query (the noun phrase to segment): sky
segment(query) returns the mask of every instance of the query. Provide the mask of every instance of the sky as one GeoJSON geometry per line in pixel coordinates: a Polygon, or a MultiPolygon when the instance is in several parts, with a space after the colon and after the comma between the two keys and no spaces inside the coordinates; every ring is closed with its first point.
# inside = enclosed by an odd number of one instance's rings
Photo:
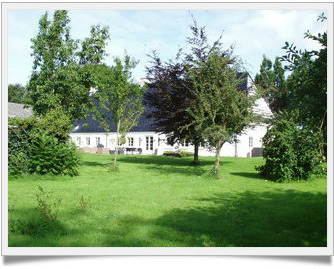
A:
{"type": "MultiPolygon", "coordinates": [[[[326,22],[317,21],[317,17],[324,11],[320,10],[188,10],[70,10],[69,14],[71,21],[71,36],[75,39],[82,39],[89,36],[90,26],[98,24],[109,26],[111,38],[108,43],[107,50],[108,56],[104,63],[112,65],[114,57],[120,57],[124,56],[125,51],[140,62],[133,72],[134,79],[138,81],[146,76],[145,67],[150,64],[148,55],[155,49],[164,61],[174,58],[178,48],[186,46],[186,37],[191,35],[189,26],[192,24],[192,15],[200,26],[206,26],[209,41],[213,43],[222,33],[222,41],[226,48],[234,44],[234,54],[239,56],[244,63],[244,67],[253,78],[258,71],[264,55],[273,61],[275,57],[284,55],[283,47],[285,42],[294,43],[299,49],[319,49],[318,43],[304,38],[304,33],[308,30],[315,34],[326,30],[326,22]]],[[[31,39],[37,35],[39,19],[46,11],[38,10],[8,10],[8,84],[19,83],[23,85],[27,84],[32,71],[33,59],[31,55],[31,39]]],[[[48,11],[51,16],[52,11],[48,11]]]]}

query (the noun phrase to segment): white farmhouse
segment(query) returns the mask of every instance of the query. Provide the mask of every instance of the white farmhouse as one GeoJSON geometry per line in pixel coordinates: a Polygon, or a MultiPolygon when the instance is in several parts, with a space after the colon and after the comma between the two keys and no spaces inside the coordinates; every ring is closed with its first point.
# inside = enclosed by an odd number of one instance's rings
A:
{"type": "MultiPolygon", "coordinates": [[[[142,116],[139,121],[139,124],[130,131],[126,137],[126,143],[121,146],[121,154],[152,154],[161,155],[166,151],[172,151],[181,150],[193,152],[194,148],[191,144],[184,143],[171,145],[167,143],[166,135],[156,132],[153,119],[142,116]]],[[[96,153],[111,153],[115,150],[116,142],[116,132],[106,132],[99,123],[91,117],[79,122],[72,131],[70,135],[73,142],[81,149],[85,152],[96,153]]],[[[250,128],[245,129],[243,133],[238,136],[235,143],[225,143],[221,151],[221,156],[232,157],[246,157],[261,156],[263,147],[262,143],[262,139],[267,130],[266,124],[258,124],[250,128]]],[[[272,116],[269,106],[262,97],[256,101],[254,108],[254,112],[268,118],[272,116]]],[[[253,95],[256,90],[253,80],[247,72],[245,81],[242,86],[242,90],[246,90],[249,95],[253,95]]],[[[199,147],[199,156],[214,156],[214,152],[204,147],[199,147]]],[[[115,131],[115,126],[111,126],[111,130],[115,131]]]]}

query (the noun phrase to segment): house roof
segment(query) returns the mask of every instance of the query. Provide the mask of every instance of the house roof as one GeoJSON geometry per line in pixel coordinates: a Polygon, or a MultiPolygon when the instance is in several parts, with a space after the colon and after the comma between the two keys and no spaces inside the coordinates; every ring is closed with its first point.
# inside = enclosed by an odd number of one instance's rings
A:
{"type": "MultiPolygon", "coordinates": [[[[94,119],[92,114],[87,118],[74,123],[74,127],[71,133],[95,133],[106,132],[106,130],[101,126],[100,122],[94,119]]],[[[157,130],[153,118],[149,118],[146,113],[151,112],[154,109],[145,104],[145,111],[139,119],[138,125],[134,127],[129,131],[134,132],[149,132],[147,131],[156,132],[157,130]]],[[[242,73],[238,73],[237,76],[238,79],[245,78],[240,85],[240,90],[248,90],[247,79],[249,75],[247,71],[242,73]]],[[[116,127],[113,123],[112,125],[110,125],[111,132],[116,132],[116,127]]],[[[149,87],[148,91],[151,89],[149,87]]]]}
{"type": "Polygon", "coordinates": [[[33,111],[32,108],[24,104],[20,104],[16,103],[8,102],[8,116],[11,117],[16,117],[25,118],[33,115],[33,111]]]}
{"type": "MultiPolygon", "coordinates": [[[[100,122],[96,120],[93,118],[93,114],[91,114],[88,118],[77,122],[74,124],[75,126],[73,130],[70,132],[75,133],[93,133],[106,132],[106,130],[101,126],[100,122]]],[[[155,132],[156,130],[154,123],[154,119],[150,118],[147,117],[145,113],[145,112],[149,112],[150,108],[146,106],[145,111],[141,117],[139,119],[138,125],[134,127],[129,131],[134,132],[146,132],[150,131],[155,132]]],[[[111,132],[116,132],[116,127],[113,123],[112,125],[110,125],[111,132]]]]}

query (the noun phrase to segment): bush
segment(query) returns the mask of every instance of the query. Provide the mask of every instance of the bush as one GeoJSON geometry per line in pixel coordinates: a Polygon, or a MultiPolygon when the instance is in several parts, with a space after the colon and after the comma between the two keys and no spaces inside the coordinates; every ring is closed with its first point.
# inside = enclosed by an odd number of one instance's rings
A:
{"type": "Polygon", "coordinates": [[[35,117],[30,117],[25,119],[17,118],[9,118],[8,121],[8,171],[9,175],[17,175],[23,173],[28,172],[30,152],[30,146],[32,142],[32,138],[31,133],[37,121],[35,117]]]}
{"type": "Polygon", "coordinates": [[[79,154],[74,144],[68,141],[69,124],[67,116],[61,117],[59,110],[53,110],[44,117],[38,120],[34,116],[23,119],[19,118],[9,118],[8,139],[8,169],[9,175],[16,175],[28,172],[42,174],[67,175],[73,176],[78,174],[77,169],[79,165],[79,154]],[[59,120],[56,120],[58,114],[59,120]],[[54,126],[51,122],[55,122],[54,126]]]}
{"type": "Polygon", "coordinates": [[[181,157],[186,157],[193,156],[193,153],[185,151],[177,150],[179,151],[164,151],[163,155],[166,156],[181,157]]]}
{"type": "Polygon", "coordinates": [[[294,116],[283,113],[276,117],[263,139],[263,143],[264,147],[263,156],[266,161],[265,165],[255,168],[265,176],[270,179],[279,182],[289,180],[307,179],[312,173],[317,173],[321,172],[322,166],[322,154],[321,150],[322,146],[322,140],[320,134],[306,127],[298,126],[294,121],[294,116]]]}
{"type": "Polygon", "coordinates": [[[63,175],[68,175],[73,176],[78,174],[79,159],[79,155],[78,151],[73,143],[67,142],[61,142],[55,137],[51,136],[46,133],[40,133],[35,135],[33,142],[31,146],[31,152],[29,168],[30,173],[46,174],[63,175]]]}

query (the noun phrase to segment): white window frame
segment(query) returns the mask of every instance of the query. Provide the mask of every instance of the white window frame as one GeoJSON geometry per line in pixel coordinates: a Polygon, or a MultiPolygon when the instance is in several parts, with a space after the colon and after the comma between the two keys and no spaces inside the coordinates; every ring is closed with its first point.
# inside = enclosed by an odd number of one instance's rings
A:
{"type": "Polygon", "coordinates": [[[253,137],[250,136],[249,139],[249,147],[253,147],[253,137]]]}
{"type": "Polygon", "coordinates": [[[131,137],[126,138],[128,139],[128,145],[129,147],[133,147],[134,145],[134,139],[135,138],[131,137]]]}
{"type": "Polygon", "coordinates": [[[86,137],[86,145],[90,145],[90,137],[86,137]]]}
{"type": "Polygon", "coordinates": [[[101,139],[99,138],[101,137],[96,137],[96,145],[100,144],[101,139]]]}
{"type": "Polygon", "coordinates": [[[146,150],[153,150],[153,136],[146,136],[146,150]]]}

